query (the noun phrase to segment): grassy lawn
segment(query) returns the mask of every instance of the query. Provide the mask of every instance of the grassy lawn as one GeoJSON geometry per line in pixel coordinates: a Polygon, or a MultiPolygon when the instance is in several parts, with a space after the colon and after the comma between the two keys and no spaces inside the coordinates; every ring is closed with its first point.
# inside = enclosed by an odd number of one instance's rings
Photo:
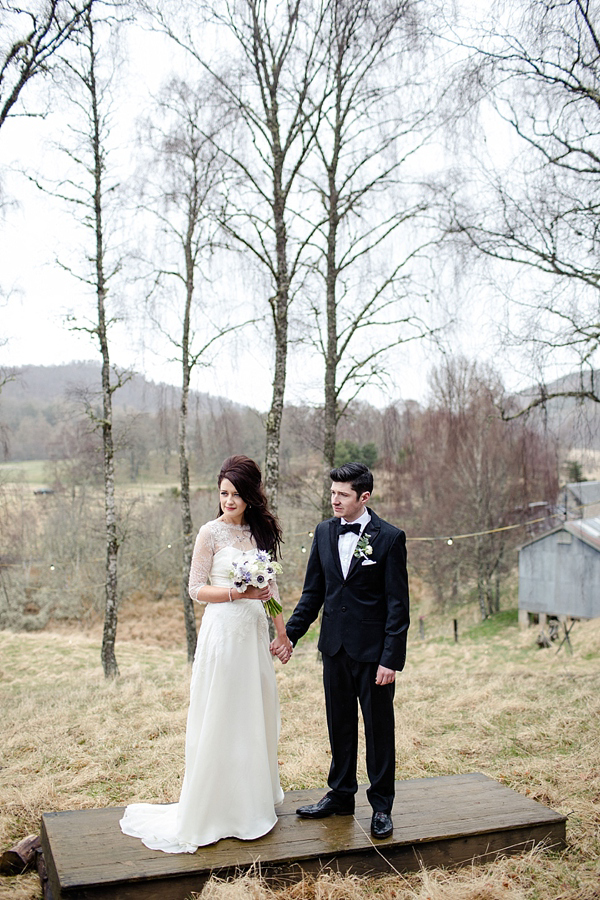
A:
{"type": "Polygon", "coordinates": [[[45,460],[28,460],[22,461],[4,462],[0,463],[0,477],[6,482],[23,483],[27,483],[32,485],[45,484],[50,477],[49,473],[48,462],[45,460]]]}
{"type": "MultiPolygon", "coordinates": [[[[277,891],[253,877],[209,884],[202,895],[207,900],[266,900],[273,897],[289,900],[340,900],[373,897],[390,900],[592,900],[600,897],[600,620],[577,624],[572,632],[573,654],[535,646],[535,631],[519,632],[513,611],[464,632],[457,645],[450,639],[420,641],[414,627],[406,669],[397,684],[397,778],[406,778],[480,771],[568,816],[568,847],[562,854],[541,851],[454,871],[433,870],[404,877],[394,873],[379,879],[325,876],[277,891]]],[[[0,633],[0,687],[3,711],[0,748],[0,847],[6,848],[29,833],[37,832],[42,811],[124,804],[134,800],[176,801],[182,777],[189,671],[179,637],[163,647],[152,639],[151,607],[136,607],[135,615],[149,617],[142,638],[117,641],[121,678],[106,684],[100,668],[100,634],[64,629],[33,634],[0,633]]],[[[329,762],[320,670],[314,640],[302,642],[288,667],[276,666],[282,710],[281,774],[284,790],[325,786],[329,762]]],[[[41,897],[37,875],[0,879],[0,899],[33,900],[41,897]]],[[[124,620],[122,635],[134,634],[124,620]]],[[[154,626],[165,631],[163,619],[154,626]]],[[[366,781],[364,765],[358,777],[366,781]]]]}
{"type": "MultiPolygon", "coordinates": [[[[136,479],[132,479],[127,462],[118,459],[116,463],[116,478],[118,486],[122,489],[142,491],[154,494],[167,490],[179,493],[179,475],[177,458],[174,454],[168,472],[165,473],[158,460],[151,458],[147,466],[141,469],[136,479]]],[[[34,486],[51,486],[55,477],[53,473],[55,465],[51,460],[33,460],[0,462],[0,478],[7,483],[24,483],[34,486]]],[[[207,483],[192,476],[192,491],[201,491],[214,490],[213,482],[207,483]]]]}

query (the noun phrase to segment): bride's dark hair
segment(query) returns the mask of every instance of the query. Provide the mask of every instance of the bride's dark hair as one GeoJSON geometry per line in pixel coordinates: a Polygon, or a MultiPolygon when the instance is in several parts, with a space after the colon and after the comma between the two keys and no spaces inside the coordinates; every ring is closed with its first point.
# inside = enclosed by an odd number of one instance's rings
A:
{"type": "MultiPolygon", "coordinates": [[[[258,549],[269,551],[275,559],[280,551],[282,536],[281,528],[277,519],[269,510],[267,506],[267,500],[263,489],[261,471],[255,461],[243,455],[236,455],[228,458],[223,462],[218,478],[219,489],[223,479],[227,479],[232,483],[247,506],[244,512],[244,517],[250,529],[258,549]]],[[[222,510],[219,503],[218,517],[222,515],[222,510]]]]}

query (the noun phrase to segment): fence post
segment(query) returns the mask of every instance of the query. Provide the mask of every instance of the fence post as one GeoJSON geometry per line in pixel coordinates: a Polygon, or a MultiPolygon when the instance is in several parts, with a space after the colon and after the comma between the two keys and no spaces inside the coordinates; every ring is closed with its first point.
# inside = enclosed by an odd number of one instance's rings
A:
{"type": "Polygon", "coordinates": [[[454,620],[453,618],[454,638],[454,642],[458,644],[458,620],[455,618],[454,620]]]}

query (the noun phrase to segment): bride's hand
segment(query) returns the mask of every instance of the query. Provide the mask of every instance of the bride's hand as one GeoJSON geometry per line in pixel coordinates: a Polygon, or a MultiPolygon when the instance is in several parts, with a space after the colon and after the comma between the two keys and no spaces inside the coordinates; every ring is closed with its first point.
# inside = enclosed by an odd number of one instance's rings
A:
{"type": "Polygon", "coordinates": [[[260,599],[264,604],[270,597],[272,592],[270,587],[267,584],[264,588],[260,588],[252,586],[248,586],[246,591],[241,595],[251,599],[260,599]]]}

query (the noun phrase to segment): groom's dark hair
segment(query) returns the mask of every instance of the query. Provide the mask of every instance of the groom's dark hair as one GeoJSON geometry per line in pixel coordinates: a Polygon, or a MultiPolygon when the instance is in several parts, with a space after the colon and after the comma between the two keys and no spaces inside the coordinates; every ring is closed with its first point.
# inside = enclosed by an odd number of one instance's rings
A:
{"type": "Polygon", "coordinates": [[[373,493],[373,475],[367,466],[358,462],[351,462],[330,470],[330,477],[333,482],[350,483],[358,498],[363,493],[367,491],[373,493]]]}

